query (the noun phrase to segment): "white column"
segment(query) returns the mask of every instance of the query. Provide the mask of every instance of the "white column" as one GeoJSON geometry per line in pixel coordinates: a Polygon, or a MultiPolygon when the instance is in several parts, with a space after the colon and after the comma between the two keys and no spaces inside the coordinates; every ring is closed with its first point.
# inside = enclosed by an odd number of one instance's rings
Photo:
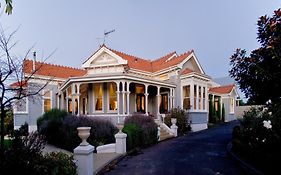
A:
{"type": "Polygon", "coordinates": [[[197,96],[196,101],[196,108],[198,111],[199,107],[199,87],[197,83],[196,88],[196,98],[197,96]]]}
{"type": "Polygon", "coordinates": [[[78,108],[77,114],[79,117],[80,113],[80,94],[81,96],[80,91],[80,84],[77,84],[77,94],[76,92],[77,96],[77,103],[78,107],[77,110],[78,108]]]}
{"type": "Polygon", "coordinates": [[[160,114],[159,107],[160,109],[160,96],[161,98],[160,92],[160,88],[161,87],[157,86],[157,116],[161,115],[160,114]]]}
{"type": "MultiPolygon", "coordinates": [[[[119,93],[120,93],[119,89],[119,85],[120,83],[119,82],[115,82],[117,86],[117,92],[116,90],[117,98],[117,111],[118,117],[120,114],[120,98],[119,93]]],[[[118,119],[119,120],[119,116],[118,119]]],[[[119,122],[120,121],[118,121],[118,122],[119,122]]]]}
{"type": "Polygon", "coordinates": [[[148,86],[149,85],[145,84],[145,95],[144,93],[145,97],[145,114],[148,115],[148,94],[149,96],[148,91],[148,86]]]}
{"type": "Polygon", "coordinates": [[[170,88],[169,102],[169,109],[171,110],[173,107],[173,90],[174,89],[170,88]]]}
{"type": "Polygon", "coordinates": [[[75,91],[75,84],[72,84],[72,88],[71,86],[72,90],[71,88],[72,92],[71,90],[72,96],[71,94],[72,102],[72,114],[75,115],[75,94],[76,96],[75,91]]]}
{"type": "Polygon", "coordinates": [[[175,106],[175,89],[172,89],[172,95],[173,93],[172,98],[172,108],[176,107],[175,106]]]}
{"type": "Polygon", "coordinates": [[[66,89],[66,108],[67,114],[69,112],[68,109],[69,108],[68,105],[68,97],[69,99],[68,94],[68,89],[66,89]]]}
{"type": "Polygon", "coordinates": [[[201,104],[201,110],[203,110],[203,91],[204,89],[202,85],[201,87],[201,100],[200,98],[201,102],[200,106],[201,104]]]}
{"type": "Polygon", "coordinates": [[[125,114],[125,105],[126,107],[125,102],[125,92],[126,94],[125,87],[125,83],[123,80],[122,85],[122,98],[123,106],[123,110],[122,111],[124,117],[125,114]]]}
{"type": "Polygon", "coordinates": [[[207,87],[205,87],[205,110],[209,111],[208,110],[209,108],[208,105],[209,97],[207,87]]]}
{"type": "Polygon", "coordinates": [[[127,82],[127,115],[131,114],[130,113],[130,109],[129,111],[130,106],[129,101],[130,93],[129,88],[130,82],[127,82]]]}
{"type": "Polygon", "coordinates": [[[61,97],[61,102],[60,100],[61,104],[61,109],[60,107],[61,110],[65,109],[64,102],[65,104],[64,97],[64,92],[62,90],[61,97]]]}
{"type": "Polygon", "coordinates": [[[194,109],[194,85],[192,82],[190,85],[190,102],[191,106],[190,110],[193,111],[194,109]]]}

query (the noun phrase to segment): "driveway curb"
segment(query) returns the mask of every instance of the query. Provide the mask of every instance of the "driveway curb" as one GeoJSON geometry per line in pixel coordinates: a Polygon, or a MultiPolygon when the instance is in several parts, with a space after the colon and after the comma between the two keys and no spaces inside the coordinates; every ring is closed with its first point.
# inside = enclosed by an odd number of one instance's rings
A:
{"type": "Polygon", "coordinates": [[[230,143],[232,142],[228,143],[227,147],[227,151],[230,156],[237,162],[238,162],[243,169],[249,174],[254,175],[265,175],[260,171],[258,170],[248,163],[243,160],[235,154],[232,150],[232,143],[230,143]]]}

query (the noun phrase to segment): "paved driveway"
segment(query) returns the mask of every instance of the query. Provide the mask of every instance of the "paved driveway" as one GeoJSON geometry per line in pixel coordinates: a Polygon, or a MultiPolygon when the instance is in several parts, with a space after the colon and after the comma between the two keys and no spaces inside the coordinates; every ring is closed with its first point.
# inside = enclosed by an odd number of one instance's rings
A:
{"type": "Polygon", "coordinates": [[[143,150],[143,153],[136,156],[128,156],[118,163],[116,168],[107,173],[108,174],[116,175],[121,174],[129,174],[131,175],[136,174],[145,175],[149,174],[166,175],[177,175],[181,174],[186,175],[211,175],[215,174],[218,175],[222,174],[229,175],[236,175],[243,174],[238,165],[227,155],[226,148],[227,143],[231,140],[231,136],[232,128],[239,123],[236,121],[196,133],[190,133],[189,135],[166,141],[164,141],[152,147],[143,150]]]}

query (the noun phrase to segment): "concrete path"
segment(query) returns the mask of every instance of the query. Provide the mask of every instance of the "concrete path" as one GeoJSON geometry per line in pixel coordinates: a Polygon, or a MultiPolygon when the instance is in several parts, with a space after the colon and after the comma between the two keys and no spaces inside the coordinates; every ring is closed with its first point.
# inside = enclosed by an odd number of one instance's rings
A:
{"type": "Polygon", "coordinates": [[[174,175],[222,175],[220,174],[229,175],[242,175],[243,173],[239,166],[227,155],[226,147],[231,138],[232,128],[239,123],[236,121],[225,124],[203,131],[195,133],[191,133],[185,136],[165,141],[154,146],[143,150],[143,153],[136,156],[128,156],[122,159],[117,165],[115,169],[108,172],[106,174],[118,175],[121,174],[140,175],[145,174],[174,175]]]}

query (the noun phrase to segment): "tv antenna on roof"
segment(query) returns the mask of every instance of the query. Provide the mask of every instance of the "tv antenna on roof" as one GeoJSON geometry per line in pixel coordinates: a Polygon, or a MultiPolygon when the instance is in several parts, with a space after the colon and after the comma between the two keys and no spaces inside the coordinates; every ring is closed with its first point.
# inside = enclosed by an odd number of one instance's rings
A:
{"type": "Polygon", "coordinates": [[[105,40],[107,36],[108,37],[109,34],[115,32],[115,29],[111,30],[106,32],[107,31],[104,31],[103,44],[105,44],[105,40]]]}

